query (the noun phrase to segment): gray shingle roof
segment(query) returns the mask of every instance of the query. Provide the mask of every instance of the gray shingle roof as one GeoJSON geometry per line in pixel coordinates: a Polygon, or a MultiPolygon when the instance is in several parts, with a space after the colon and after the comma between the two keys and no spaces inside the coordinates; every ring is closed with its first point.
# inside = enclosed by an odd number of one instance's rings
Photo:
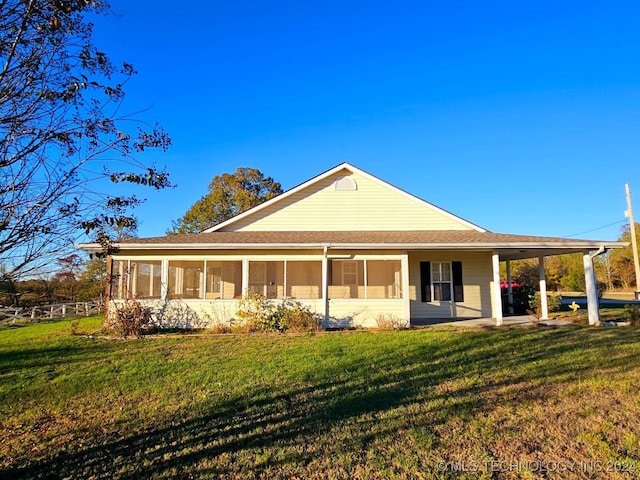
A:
{"type": "Polygon", "coordinates": [[[199,244],[206,245],[217,244],[231,247],[250,244],[315,245],[320,246],[328,244],[409,244],[491,244],[520,243],[583,244],[603,243],[597,241],[535,236],[516,235],[468,230],[455,230],[451,231],[313,231],[287,232],[219,232],[171,235],[161,237],[135,238],[118,243],[124,248],[135,245],[167,245],[176,246],[180,244],[191,245],[199,244]]]}

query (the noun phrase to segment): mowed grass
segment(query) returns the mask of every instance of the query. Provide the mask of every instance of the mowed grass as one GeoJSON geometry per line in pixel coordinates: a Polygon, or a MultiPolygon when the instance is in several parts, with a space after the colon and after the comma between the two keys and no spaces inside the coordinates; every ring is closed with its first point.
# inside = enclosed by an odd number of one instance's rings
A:
{"type": "MultiPolygon", "coordinates": [[[[0,331],[0,478],[350,478],[633,478],[640,475],[640,330],[633,328],[564,328],[427,329],[393,332],[355,332],[298,336],[169,336],[127,341],[71,335],[71,322],[61,321],[0,331]]],[[[78,331],[87,333],[99,329],[100,318],[82,319],[78,331]]]]}

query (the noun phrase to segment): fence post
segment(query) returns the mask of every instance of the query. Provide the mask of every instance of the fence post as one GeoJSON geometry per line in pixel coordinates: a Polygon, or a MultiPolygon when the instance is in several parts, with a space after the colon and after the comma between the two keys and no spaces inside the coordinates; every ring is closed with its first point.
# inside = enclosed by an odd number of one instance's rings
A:
{"type": "Polygon", "coordinates": [[[62,317],[65,318],[66,318],[66,315],[67,305],[65,304],[62,305],[62,311],[61,309],[62,314],[62,317]]]}
{"type": "Polygon", "coordinates": [[[89,316],[89,308],[87,303],[84,303],[85,315],[85,316],[89,316]]]}
{"type": "Polygon", "coordinates": [[[36,307],[32,307],[31,314],[31,318],[30,316],[31,322],[35,321],[36,313],[36,307]]]}

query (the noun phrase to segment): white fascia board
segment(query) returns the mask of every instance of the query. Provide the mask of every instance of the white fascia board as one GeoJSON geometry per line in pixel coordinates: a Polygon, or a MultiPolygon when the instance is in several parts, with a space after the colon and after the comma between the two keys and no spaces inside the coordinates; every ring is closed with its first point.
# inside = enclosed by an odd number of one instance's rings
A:
{"type": "MultiPolygon", "coordinates": [[[[114,244],[113,246],[122,250],[228,250],[232,249],[243,250],[253,250],[268,249],[272,250],[291,249],[347,249],[361,250],[366,249],[384,250],[389,249],[418,250],[481,250],[504,249],[561,249],[596,250],[602,246],[609,249],[614,248],[621,248],[627,245],[627,242],[609,242],[570,241],[566,242],[537,242],[533,243],[517,242],[502,242],[494,243],[488,242],[466,243],[364,243],[357,244],[349,243],[237,243],[231,244],[209,243],[176,243],[154,244],[140,243],[114,244]]],[[[78,247],[88,251],[99,251],[103,248],[98,244],[83,244],[78,247]]]]}
{"type": "Polygon", "coordinates": [[[101,244],[95,243],[84,243],[82,244],[76,244],[75,243],[74,248],[79,249],[90,252],[99,252],[103,250],[104,248],[101,244]]]}
{"type": "Polygon", "coordinates": [[[209,233],[217,231],[246,217],[262,210],[293,195],[301,190],[326,178],[343,169],[351,169],[355,168],[345,162],[317,176],[298,185],[275,197],[232,218],[202,231],[201,233],[209,233]]]}

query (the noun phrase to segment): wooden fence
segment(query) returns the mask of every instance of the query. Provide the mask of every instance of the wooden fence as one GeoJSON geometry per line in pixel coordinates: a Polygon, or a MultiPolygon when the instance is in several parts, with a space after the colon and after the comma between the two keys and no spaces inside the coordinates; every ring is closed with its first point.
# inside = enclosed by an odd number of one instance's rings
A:
{"type": "Polygon", "coordinates": [[[4,323],[15,324],[18,322],[25,323],[72,317],[77,317],[94,315],[102,313],[103,309],[103,304],[99,301],[88,302],[65,303],[23,308],[21,307],[6,307],[0,306],[0,324],[4,323]]]}

